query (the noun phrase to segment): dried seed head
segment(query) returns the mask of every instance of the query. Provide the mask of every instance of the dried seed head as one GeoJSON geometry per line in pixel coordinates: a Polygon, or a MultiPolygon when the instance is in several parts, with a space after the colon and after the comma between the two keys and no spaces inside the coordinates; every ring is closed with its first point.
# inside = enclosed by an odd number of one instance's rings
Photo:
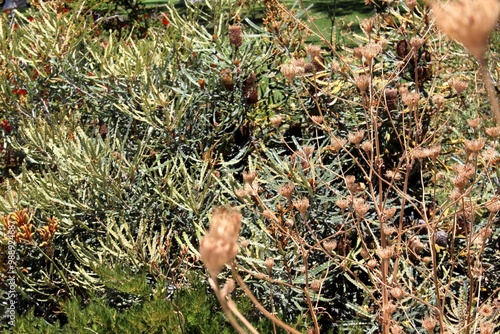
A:
{"type": "Polygon", "coordinates": [[[242,245],[240,246],[247,248],[250,244],[250,240],[246,239],[244,240],[242,240],[240,244],[242,245]]]}
{"type": "MultiPolygon", "coordinates": [[[[396,323],[392,323],[392,321],[390,327],[391,334],[403,334],[404,332],[404,331],[403,327],[396,323]]],[[[417,0],[413,0],[411,1],[415,1],[417,0]]],[[[410,0],[406,0],[408,1],[410,0]]]]}
{"type": "Polygon", "coordinates": [[[354,133],[348,133],[348,139],[352,144],[359,145],[363,139],[364,135],[364,131],[362,130],[361,130],[354,133]]]}
{"type": "Polygon", "coordinates": [[[459,95],[467,88],[468,84],[465,82],[455,78],[453,78],[450,80],[450,84],[456,92],[458,96],[459,95]]]}
{"type": "Polygon", "coordinates": [[[417,0],[405,0],[405,2],[410,11],[414,11],[415,8],[417,4],[417,0]]]}
{"type": "Polygon", "coordinates": [[[447,247],[448,245],[448,233],[444,231],[436,231],[435,234],[435,243],[440,246],[443,247],[447,247]]]}
{"type": "Polygon", "coordinates": [[[410,41],[410,45],[411,45],[413,51],[415,52],[419,50],[421,46],[425,43],[425,39],[424,38],[416,37],[412,37],[410,41]]]}
{"type": "Polygon", "coordinates": [[[425,247],[425,246],[421,241],[419,237],[415,236],[414,236],[408,241],[408,245],[411,250],[416,254],[419,254],[425,247]]]}
{"type": "Polygon", "coordinates": [[[281,73],[290,81],[294,81],[292,80],[299,74],[298,67],[292,64],[283,64],[280,68],[281,73]]]}
{"type": "Polygon", "coordinates": [[[226,68],[227,69],[223,69],[219,72],[220,80],[225,89],[232,91],[234,88],[233,74],[231,70],[226,68]]]}
{"type": "Polygon", "coordinates": [[[373,150],[373,146],[372,142],[368,141],[366,141],[361,144],[361,148],[365,151],[366,154],[370,154],[373,150]]]}
{"type": "Polygon", "coordinates": [[[274,220],[274,215],[272,211],[267,209],[262,212],[262,216],[263,216],[268,220],[274,220]]]}
{"type": "Polygon", "coordinates": [[[480,229],[474,239],[473,242],[475,245],[482,246],[487,240],[491,235],[493,231],[492,230],[492,229],[488,227],[484,227],[480,229]]]}
{"type": "Polygon", "coordinates": [[[348,199],[342,198],[343,199],[339,199],[336,201],[336,205],[343,211],[350,205],[350,201],[348,199]]]}
{"type": "Polygon", "coordinates": [[[299,211],[301,215],[305,215],[306,212],[309,206],[309,199],[306,197],[302,197],[302,198],[297,200],[293,202],[294,207],[299,211]]]}
{"type": "Polygon", "coordinates": [[[229,29],[229,42],[237,48],[241,46],[243,41],[242,38],[242,30],[241,26],[230,26],[229,29]]]}
{"type": "Polygon", "coordinates": [[[474,129],[475,129],[479,126],[480,120],[480,118],[476,118],[474,119],[467,119],[467,122],[470,127],[474,129]]]}
{"type": "Polygon", "coordinates": [[[499,156],[497,151],[493,148],[491,147],[486,149],[481,152],[481,157],[487,162],[491,164],[493,164],[497,161],[499,156]]]}
{"type": "Polygon", "coordinates": [[[390,290],[390,292],[391,296],[397,300],[399,300],[404,297],[405,293],[404,294],[404,290],[399,287],[395,287],[390,290]]]}
{"type": "Polygon", "coordinates": [[[319,125],[323,123],[324,121],[324,117],[322,116],[311,116],[311,119],[314,123],[319,125]]]}
{"type": "Polygon", "coordinates": [[[392,301],[388,301],[390,302],[388,303],[382,308],[382,312],[390,315],[396,312],[397,311],[397,307],[392,301]]]}
{"type": "Polygon", "coordinates": [[[402,100],[409,108],[413,108],[417,106],[420,98],[420,94],[417,92],[409,92],[405,94],[402,94],[402,100]]]}
{"type": "Polygon", "coordinates": [[[394,227],[383,224],[382,227],[382,231],[385,236],[389,236],[397,233],[397,229],[394,227]]]}
{"type": "Polygon", "coordinates": [[[292,183],[287,183],[279,188],[278,190],[280,194],[281,195],[289,200],[290,200],[292,195],[293,195],[294,189],[294,184],[292,183]]]}
{"type": "Polygon", "coordinates": [[[313,280],[310,285],[311,289],[312,290],[316,293],[319,292],[320,289],[322,284],[321,280],[316,280],[318,279],[314,280],[313,280]]]}
{"type": "Polygon", "coordinates": [[[247,184],[252,184],[256,177],[256,172],[254,171],[244,171],[242,175],[245,182],[249,183],[247,184]]]}
{"type": "Polygon", "coordinates": [[[422,326],[429,334],[433,333],[435,327],[437,323],[436,319],[432,317],[427,317],[422,320],[422,326]]]}
{"type": "Polygon", "coordinates": [[[486,49],[489,36],[496,24],[500,10],[500,2],[497,0],[458,0],[456,1],[443,3],[433,2],[431,4],[437,26],[451,38],[463,44],[473,56],[480,60],[486,49]]]}
{"type": "Polygon", "coordinates": [[[366,214],[369,211],[370,207],[368,203],[365,203],[364,199],[360,198],[355,198],[353,201],[353,206],[354,210],[359,218],[363,218],[366,214]]]}
{"type": "Polygon", "coordinates": [[[342,149],[345,145],[347,141],[348,140],[344,139],[332,135],[331,139],[331,143],[328,148],[332,151],[335,152],[337,152],[342,149]]]}
{"type": "Polygon", "coordinates": [[[484,322],[480,324],[480,334],[493,334],[495,331],[495,325],[491,322],[484,322]]]}
{"type": "Polygon", "coordinates": [[[494,196],[494,197],[490,199],[490,200],[486,205],[487,210],[491,212],[492,213],[496,213],[500,211],[500,196],[494,196]]]}
{"type": "Polygon", "coordinates": [[[461,189],[457,187],[456,187],[454,188],[453,188],[449,195],[449,197],[452,201],[456,201],[462,197],[463,196],[463,192],[462,189],[464,188],[461,189]]]}
{"type": "Polygon", "coordinates": [[[356,180],[354,175],[346,175],[345,177],[345,181],[347,185],[348,186],[353,184],[357,181],[356,180]]]}
{"type": "Polygon", "coordinates": [[[380,259],[385,260],[383,259],[388,259],[392,258],[395,254],[394,246],[388,246],[390,247],[383,248],[379,248],[376,250],[376,254],[378,255],[380,259]]]}
{"type": "Polygon", "coordinates": [[[387,88],[384,90],[385,100],[386,104],[389,111],[391,111],[397,109],[398,105],[398,94],[397,89],[393,88],[387,88]]]}
{"type": "Polygon", "coordinates": [[[354,81],[356,85],[362,94],[365,94],[367,89],[368,88],[370,84],[371,78],[369,75],[365,74],[363,75],[359,75],[354,78],[354,81]]]}
{"type": "Polygon", "coordinates": [[[324,61],[322,56],[321,55],[321,48],[320,46],[312,45],[308,45],[306,49],[306,51],[310,58],[311,59],[311,63],[316,71],[320,71],[324,69],[324,61]]]}
{"type": "Polygon", "coordinates": [[[378,263],[376,259],[370,259],[367,263],[367,267],[371,270],[375,269],[377,267],[378,263]]]}
{"type": "Polygon", "coordinates": [[[467,151],[474,153],[476,153],[480,151],[484,147],[486,140],[485,138],[480,138],[476,139],[470,140],[465,140],[464,143],[465,146],[467,151]]]}
{"type": "Polygon", "coordinates": [[[243,188],[238,188],[240,189],[236,189],[235,192],[236,196],[240,198],[243,198],[247,196],[247,191],[243,188]]]}
{"type": "Polygon", "coordinates": [[[375,20],[376,19],[372,17],[372,18],[362,20],[360,24],[361,29],[365,32],[368,37],[369,38],[370,38],[372,30],[374,26],[375,20]]]}
{"type": "Polygon", "coordinates": [[[391,179],[392,180],[397,181],[401,179],[402,177],[400,172],[396,170],[387,170],[385,174],[387,178],[391,179]]]}
{"type": "Polygon", "coordinates": [[[480,314],[484,316],[485,317],[491,317],[489,316],[493,315],[494,309],[491,305],[485,304],[483,304],[480,308],[479,310],[480,314]]]}
{"type": "Polygon", "coordinates": [[[498,127],[488,127],[484,129],[487,135],[488,135],[494,138],[498,138],[500,135],[500,126],[496,126],[498,127]]]}
{"type": "Polygon", "coordinates": [[[384,213],[388,219],[392,219],[394,217],[397,210],[397,208],[395,207],[390,207],[392,208],[388,208],[384,209],[384,213]]]}
{"type": "Polygon", "coordinates": [[[200,243],[200,251],[201,259],[207,268],[210,276],[215,277],[221,271],[225,264],[231,261],[236,255],[239,248],[237,244],[237,240],[241,226],[241,222],[242,216],[238,209],[229,207],[227,208],[214,208],[212,214],[212,218],[209,230],[202,239],[200,243]]]}
{"type": "Polygon", "coordinates": [[[362,47],[356,47],[353,49],[353,53],[354,57],[359,58],[357,59],[362,59],[363,56],[362,51],[362,47]]]}
{"type": "Polygon", "coordinates": [[[280,115],[276,115],[271,117],[270,116],[269,120],[273,126],[277,129],[280,127],[283,121],[283,117],[280,115]]]}
{"type": "Polygon", "coordinates": [[[274,266],[274,259],[272,258],[267,258],[265,261],[265,266],[269,274],[271,274],[273,266],[274,266]]]}
{"type": "Polygon", "coordinates": [[[362,46],[361,52],[363,56],[366,60],[370,62],[371,61],[382,51],[382,46],[376,43],[370,43],[363,47],[362,46]]]}
{"type": "Polygon", "coordinates": [[[436,104],[439,109],[441,109],[444,103],[444,95],[442,94],[435,94],[432,98],[433,102],[436,104]]]}
{"type": "Polygon", "coordinates": [[[329,252],[331,252],[336,249],[337,245],[337,241],[335,240],[331,240],[323,243],[324,248],[329,252]]]}

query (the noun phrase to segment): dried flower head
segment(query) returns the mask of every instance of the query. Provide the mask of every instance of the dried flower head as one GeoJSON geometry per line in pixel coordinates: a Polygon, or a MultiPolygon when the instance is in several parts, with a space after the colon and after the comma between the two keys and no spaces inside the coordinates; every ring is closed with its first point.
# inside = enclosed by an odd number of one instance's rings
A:
{"type": "Polygon", "coordinates": [[[267,258],[265,261],[265,266],[269,274],[271,274],[273,266],[274,266],[274,259],[272,258],[267,258]]]}
{"type": "Polygon", "coordinates": [[[398,94],[397,89],[393,88],[386,88],[384,91],[386,105],[389,111],[391,111],[397,109],[398,105],[398,94]]]}
{"type": "Polygon", "coordinates": [[[223,267],[227,263],[234,259],[239,249],[237,241],[241,227],[241,222],[242,216],[238,209],[228,207],[226,208],[214,208],[212,212],[212,218],[209,230],[202,239],[200,243],[200,251],[201,259],[207,268],[211,277],[216,277],[223,267]]]}
{"type": "Polygon", "coordinates": [[[256,177],[256,172],[254,171],[244,171],[242,174],[244,181],[248,183],[248,184],[252,184],[256,177]]]}
{"type": "Polygon", "coordinates": [[[376,43],[370,43],[361,48],[361,52],[363,56],[367,61],[371,62],[382,50],[382,46],[376,43]]]}
{"type": "Polygon", "coordinates": [[[242,36],[242,30],[241,26],[230,26],[229,29],[229,42],[237,48],[241,46],[243,41],[242,36]]]}
{"type": "Polygon", "coordinates": [[[273,126],[277,129],[280,127],[283,121],[283,117],[280,115],[276,115],[271,117],[270,116],[269,120],[273,126]]]}
{"type": "Polygon", "coordinates": [[[397,300],[399,300],[404,297],[405,294],[404,290],[399,287],[395,287],[390,290],[390,292],[391,296],[397,300]]]}
{"type": "Polygon", "coordinates": [[[366,154],[370,154],[373,150],[373,146],[372,142],[368,141],[366,141],[361,144],[361,148],[365,151],[366,154]]]}
{"type": "Polygon", "coordinates": [[[484,316],[485,317],[491,317],[489,316],[493,315],[494,309],[491,305],[485,304],[483,304],[480,308],[479,310],[480,314],[484,316]]]}
{"type": "Polygon", "coordinates": [[[392,180],[397,181],[401,179],[402,177],[401,173],[397,170],[387,170],[385,174],[387,178],[391,179],[392,180]]]}
{"type": "Polygon", "coordinates": [[[485,161],[491,164],[493,164],[498,160],[499,156],[498,152],[494,149],[495,148],[490,147],[481,152],[481,156],[483,159],[485,161]]]}
{"type": "Polygon", "coordinates": [[[417,0],[405,0],[405,2],[407,6],[410,11],[414,11],[415,8],[417,4],[417,0]]]}
{"type": "Polygon", "coordinates": [[[495,26],[500,12],[500,4],[498,0],[458,0],[456,1],[443,3],[435,2],[431,3],[437,26],[451,38],[463,44],[473,56],[480,59],[484,53],[488,41],[489,35],[495,26]]]}
{"type": "Polygon", "coordinates": [[[361,29],[365,32],[368,37],[369,38],[370,38],[372,30],[374,26],[375,20],[376,19],[372,17],[372,18],[365,19],[361,21],[360,25],[361,29]]]}
{"type": "Polygon", "coordinates": [[[475,129],[479,126],[480,122],[480,118],[475,118],[473,119],[467,119],[467,122],[470,127],[474,129],[475,129]]]}
{"type": "Polygon", "coordinates": [[[386,216],[388,219],[392,219],[395,215],[396,211],[397,213],[397,208],[395,207],[391,207],[389,208],[385,208],[383,212],[386,216]]]}
{"type": "Polygon", "coordinates": [[[425,39],[420,37],[412,37],[410,41],[410,45],[411,45],[413,51],[415,52],[419,50],[421,46],[425,43],[425,39]]]}
{"type": "Polygon", "coordinates": [[[437,106],[440,110],[443,106],[444,102],[444,95],[442,94],[434,94],[432,98],[433,101],[437,106]]]}
{"type": "Polygon", "coordinates": [[[289,200],[290,200],[292,195],[294,191],[294,184],[292,183],[288,183],[286,184],[281,186],[278,190],[280,194],[281,195],[289,200]]]}
{"type": "MultiPolygon", "coordinates": [[[[390,328],[391,334],[403,334],[404,332],[404,331],[403,327],[396,323],[391,323],[390,328]]],[[[412,0],[415,1],[417,0],[412,0]]]]}
{"type": "Polygon", "coordinates": [[[402,100],[409,108],[413,108],[417,106],[420,98],[420,94],[417,92],[408,92],[405,94],[401,94],[402,98],[402,100]]]}
{"type": "Polygon", "coordinates": [[[349,132],[348,135],[348,139],[352,144],[359,145],[363,139],[364,135],[364,132],[365,131],[361,130],[354,133],[349,132]]]}
{"type": "Polygon", "coordinates": [[[364,199],[358,197],[358,198],[353,199],[353,206],[354,210],[359,218],[360,218],[364,217],[369,210],[370,209],[370,205],[367,203],[365,203],[364,199]]]}
{"type": "Polygon", "coordinates": [[[246,197],[247,195],[247,191],[243,188],[239,188],[235,190],[235,193],[237,197],[242,198],[246,197]]]}
{"type": "Polygon", "coordinates": [[[370,84],[371,79],[370,75],[364,74],[363,75],[359,75],[354,78],[354,81],[356,85],[362,94],[365,94],[370,84]]]}
{"type": "Polygon", "coordinates": [[[490,199],[486,205],[487,210],[491,212],[492,213],[496,213],[500,211],[500,196],[494,196],[494,197],[490,199]]]}
{"type": "Polygon", "coordinates": [[[321,55],[321,48],[320,46],[312,45],[308,45],[306,49],[306,51],[309,56],[311,60],[311,63],[316,71],[320,71],[324,69],[324,61],[322,56],[321,55]]]}
{"type": "Polygon", "coordinates": [[[342,211],[346,211],[344,210],[352,203],[348,200],[349,199],[343,198],[336,200],[336,204],[342,211]]]}
{"type": "Polygon", "coordinates": [[[234,88],[233,74],[231,70],[227,68],[225,69],[223,69],[219,72],[220,80],[225,89],[232,91],[234,88]]]}
{"type": "Polygon", "coordinates": [[[391,246],[383,248],[379,248],[376,250],[376,254],[380,257],[379,258],[383,260],[392,258],[395,254],[395,251],[394,246],[391,246]]]}
{"type": "Polygon", "coordinates": [[[311,119],[314,123],[319,125],[323,123],[324,122],[324,118],[325,117],[317,115],[319,116],[311,116],[311,119]]]}
{"type": "Polygon", "coordinates": [[[302,216],[304,216],[309,206],[309,200],[307,197],[303,197],[293,202],[293,206],[299,211],[302,216]]]}
{"type": "Polygon", "coordinates": [[[493,334],[495,331],[495,327],[494,323],[490,322],[484,322],[480,324],[480,334],[493,334]]]}
{"type": "Polygon", "coordinates": [[[337,245],[337,241],[335,240],[328,240],[330,241],[326,241],[323,243],[323,247],[329,252],[331,252],[336,249],[337,245]]]}
{"type": "Polygon", "coordinates": [[[498,138],[500,135],[500,126],[495,126],[497,127],[488,127],[484,129],[486,134],[494,138],[498,138]]]}
{"type": "Polygon", "coordinates": [[[437,324],[437,322],[435,318],[433,317],[427,317],[422,320],[422,326],[429,334],[433,333],[434,329],[437,324]]]}
{"type": "Polygon", "coordinates": [[[367,267],[371,270],[375,269],[377,267],[378,263],[376,259],[370,259],[367,263],[367,267]]]}
{"type": "Polygon", "coordinates": [[[415,254],[419,254],[425,247],[425,246],[422,242],[419,237],[415,236],[413,236],[408,242],[408,246],[415,254]]]}
{"type": "Polygon", "coordinates": [[[456,78],[452,78],[450,81],[450,86],[453,87],[453,88],[457,94],[458,95],[459,95],[467,88],[468,84],[465,82],[456,78]]]}
{"type": "Polygon", "coordinates": [[[293,80],[300,72],[299,67],[296,66],[292,64],[283,64],[280,68],[281,73],[290,81],[294,81],[293,80]]]}
{"type": "Polygon", "coordinates": [[[315,293],[319,292],[320,289],[322,284],[321,280],[315,279],[317,280],[313,280],[310,285],[312,291],[316,292],[315,293]]]}
{"type": "Polygon", "coordinates": [[[331,143],[328,148],[332,151],[335,152],[337,152],[342,149],[345,145],[347,141],[348,140],[344,139],[332,135],[331,139],[331,143]]]}
{"type": "Polygon", "coordinates": [[[480,138],[476,139],[470,140],[465,140],[464,143],[466,150],[470,151],[468,152],[476,153],[480,151],[484,147],[486,140],[485,138],[480,138]]]}

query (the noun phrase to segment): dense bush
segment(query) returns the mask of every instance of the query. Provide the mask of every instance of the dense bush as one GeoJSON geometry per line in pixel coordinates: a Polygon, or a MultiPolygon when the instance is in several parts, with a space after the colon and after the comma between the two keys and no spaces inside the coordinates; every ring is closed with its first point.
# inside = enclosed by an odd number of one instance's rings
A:
{"type": "MultiPolygon", "coordinates": [[[[15,226],[18,319],[14,332],[96,331],[101,332],[231,332],[225,320],[251,328],[242,314],[262,332],[275,332],[281,318],[292,332],[416,332],[489,333],[498,317],[498,221],[498,125],[489,109],[496,110],[491,86],[478,79],[498,71],[498,43],[492,43],[486,52],[490,65],[473,51],[475,57],[437,31],[428,7],[409,1],[374,3],[378,13],[360,23],[363,34],[343,35],[338,44],[310,29],[312,19],[305,8],[290,9],[278,0],[263,0],[264,17],[260,26],[246,18],[259,7],[254,3],[223,0],[189,3],[181,10],[169,5],[146,14],[133,2],[112,21],[108,3],[42,2],[26,12],[0,16],[0,106],[2,123],[1,180],[2,241],[1,286],[7,292],[9,226],[15,226]],[[200,257],[209,269],[209,282],[226,314],[207,319],[215,306],[200,257]],[[304,41],[313,34],[322,45],[310,45],[304,41]],[[119,22],[128,22],[127,30],[114,29],[119,22]],[[238,284],[231,300],[232,277],[238,284]],[[261,311],[272,321],[258,321],[261,311]],[[228,278],[222,289],[216,280],[228,278]]],[[[452,35],[470,49],[468,40],[452,35]]]]}

